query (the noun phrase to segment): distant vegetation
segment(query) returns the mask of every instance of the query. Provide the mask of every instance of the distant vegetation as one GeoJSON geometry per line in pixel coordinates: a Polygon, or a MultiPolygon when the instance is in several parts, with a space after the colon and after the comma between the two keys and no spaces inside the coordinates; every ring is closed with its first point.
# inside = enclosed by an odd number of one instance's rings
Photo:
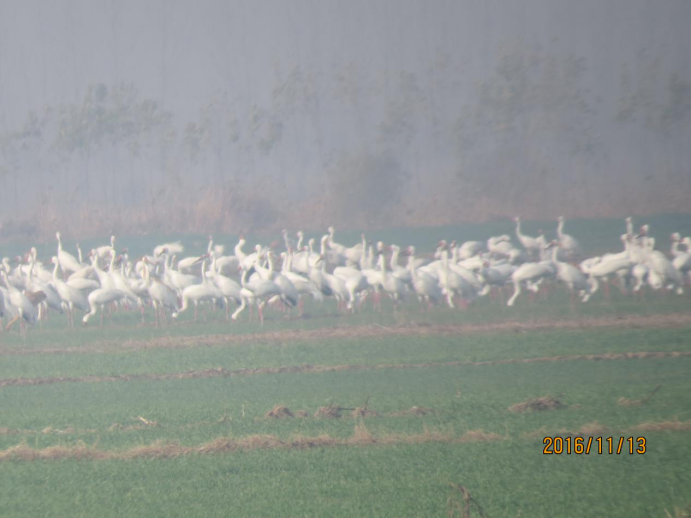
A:
{"type": "Polygon", "coordinates": [[[522,214],[526,218],[551,218],[557,215],[607,217],[687,210],[691,191],[691,78],[658,56],[641,49],[634,61],[614,62],[609,72],[619,86],[592,90],[594,72],[586,56],[530,44],[518,40],[499,47],[482,76],[467,73],[460,54],[444,49],[431,50],[418,70],[372,68],[352,61],[325,63],[281,63],[274,66],[271,96],[253,99],[227,91],[210,97],[190,121],[142,93],[136,84],[90,84],[79,102],[66,102],[30,111],[20,126],[0,132],[0,205],[0,239],[16,236],[45,237],[60,228],[78,235],[117,233],[237,231],[337,225],[351,227],[443,225],[522,214]]]}

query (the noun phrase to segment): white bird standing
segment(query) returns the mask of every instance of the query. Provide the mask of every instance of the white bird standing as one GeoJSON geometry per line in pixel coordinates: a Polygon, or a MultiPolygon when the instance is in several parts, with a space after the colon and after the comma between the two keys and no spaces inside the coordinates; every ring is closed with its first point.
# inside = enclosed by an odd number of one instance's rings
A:
{"type": "Polygon", "coordinates": [[[38,318],[38,309],[32,302],[29,297],[17,289],[8,279],[6,272],[2,271],[1,273],[9,294],[9,302],[16,314],[14,318],[7,324],[6,329],[9,330],[16,320],[20,320],[20,334],[22,338],[26,337],[25,323],[32,325],[35,324],[38,318]]]}
{"type": "Polygon", "coordinates": [[[57,257],[60,264],[61,269],[65,272],[76,272],[82,269],[82,266],[77,260],[74,256],[63,250],[61,240],[61,236],[60,232],[56,232],[56,237],[58,242],[58,246],[57,257]]]}
{"type": "Polygon", "coordinates": [[[223,294],[216,284],[209,279],[206,274],[206,266],[207,262],[204,258],[201,269],[202,279],[201,284],[197,284],[186,287],[182,292],[181,296],[182,300],[182,306],[179,310],[171,315],[175,320],[179,315],[188,309],[190,301],[194,304],[195,311],[194,320],[197,321],[198,317],[198,307],[200,302],[209,301],[214,301],[224,298],[223,294]]]}
{"type": "Polygon", "coordinates": [[[91,309],[87,296],[81,291],[72,286],[58,277],[59,262],[56,256],[52,256],[52,261],[54,265],[53,278],[53,284],[63,302],[68,306],[68,321],[70,326],[74,328],[74,317],[73,313],[75,307],[84,312],[89,312],[91,309]]]}
{"type": "Polygon", "coordinates": [[[521,230],[521,221],[519,216],[515,216],[514,220],[516,224],[516,236],[522,245],[533,258],[537,258],[545,245],[545,239],[543,235],[541,235],[537,238],[523,234],[521,230]]]}
{"type": "Polygon", "coordinates": [[[554,240],[549,245],[552,249],[552,262],[556,265],[557,269],[556,275],[558,280],[565,284],[572,294],[578,291],[582,301],[586,303],[589,297],[591,288],[586,277],[581,270],[568,263],[558,260],[558,253],[559,245],[558,241],[554,240]]]}
{"type": "Polygon", "coordinates": [[[90,318],[96,314],[98,308],[100,307],[101,311],[101,319],[100,324],[103,325],[105,305],[119,301],[125,297],[125,293],[119,290],[115,289],[100,288],[90,293],[88,297],[88,301],[91,308],[91,311],[84,316],[82,320],[84,325],[87,325],[90,318]]]}
{"type": "Polygon", "coordinates": [[[155,325],[158,326],[162,321],[166,321],[166,310],[170,310],[174,312],[178,311],[178,299],[175,291],[159,280],[151,277],[147,258],[144,258],[144,269],[143,267],[145,285],[154,306],[155,320],[155,325]]]}
{"type": "Polygon", "coordinates": [[[515,270],[511,277],[514,287],[514,292],[512,296],[507,302],[507,306],[512,306],[522,290],[523,286],[529,283],[535,285],[543,280],[554,276],[556,272],[556,266],[550,261],[540,261],[542,262],[524,263],[515,270]]]}
{"type": "Polygon", "coordinates": [[[559,253],[560,259],[568,261],[573,261],[579,258],[582,254],[580,245],[576,239],[570,235],[563,232],[565,222],[565,218],[563,216],[559,216],[558,221],[557,233],[559,244],[559,253]]]}

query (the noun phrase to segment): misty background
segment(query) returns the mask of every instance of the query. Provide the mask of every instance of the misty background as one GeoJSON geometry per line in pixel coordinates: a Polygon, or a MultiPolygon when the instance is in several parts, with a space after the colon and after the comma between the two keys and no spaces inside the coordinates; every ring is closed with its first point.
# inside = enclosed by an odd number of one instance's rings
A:
{"type": "Polygon", "coordinates": [[[184,232],[229,232],[322,227],[333,224],[345,229],[443,225],[490,220],[520,214],[526,219],[566,217],[615,217],[690,210],[691,189],[691,1],[587,0],[529,0],[517,2],[478,0],[208,0],[204,1],[126,0],[20,1],[0,1],[0,238],[49,237],[58,229],[71,236],[184,232]]]}

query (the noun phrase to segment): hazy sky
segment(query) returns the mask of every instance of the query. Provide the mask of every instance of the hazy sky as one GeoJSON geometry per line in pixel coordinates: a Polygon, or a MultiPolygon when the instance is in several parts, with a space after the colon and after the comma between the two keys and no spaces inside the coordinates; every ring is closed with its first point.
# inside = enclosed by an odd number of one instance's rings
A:
{"type": "MultiPolygon", "coordinates": [[[[481,0],[208,0],[204,1],[126,0],[28,0],[20,2],[0,1],[0,133],[18,132],[31,111],[82,105],[89,86],[129,84],[172,116],[171,123],[181,143],[185,126],[202,120],[201,110],[213,99],[228,99],[224,114],[239,126],[237,142],[219,135],[215,159],[208,139],[209,152],[201,162],[182,167],[184,152],[164,160],[138,157],[131,170],[146,170],[151,177],[144,190],[149,193],[173,171],[185,180],[207,174],[209,182],[226,182],[226,174],[252,177],[260,173],[286,180],[282,188],[296,196],[312,193],[304,181],[325,185],[323,175],[341,157],[364,153],[394,156],[407,177],[407,192],[434,193],[462,176],[462,185],[491,198],[478,183],[477,174],[508,175],[543,169],[558,183],[596,170],[601,189],[614,189],[630,173],[632,185],[650,175],[661,174],[682,186],[691,156],[685,149],[691,120],[684,111],[666,137],[657,135],[660,121],[688,101],[687,82],[691,81],[691,3],[687,0],[558,0],[495,1],[481,0]],[[616,120],[626,94],[625,82],[637,113],[623,125],[616,120]],[[530,88],[512,99],[524,76],[511,70],[523,57],[530,88]],[[511,136],[498,136],[506,127],[500,117],[518,121],[511,136]],[[302,88],[286,101],[285,85],[302,88]],[[563,144],[579,134],[588,136],[587,142],[563,144]],[[355,87],[344,102],[345,83],[355,87]],[[578,148],[582,158],[573,158],[572,148],[578,148]],[[296,70],[300,80],[290,83],[296,70]]],[[[59,151],[47,141],[58,129],[53,117],[42,132],[46,141],[40,163],[22,155],[3,169],[17,176],[14,199],[33,195],[24,176],[44,173],[44,183],[57,200],[64,185],[82,188],[75,175],[97,175],[125,168],[125,151],[93,147],[86,166],[82,155],[51,160],[59,151]]],[[[111,202],[140,198],[126,193],[108,200],[87,190],[94,201],[111,202]]]]}

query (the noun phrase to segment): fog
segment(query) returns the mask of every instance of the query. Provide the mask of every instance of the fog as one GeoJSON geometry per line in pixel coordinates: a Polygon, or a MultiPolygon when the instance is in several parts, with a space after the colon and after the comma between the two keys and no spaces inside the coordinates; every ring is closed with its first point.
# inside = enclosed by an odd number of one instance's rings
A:
{"type": "Polygon", "coordinates": [[[691,3],[685,0],[542,1],[390,0],[208,0],[203,2],[106,0],[35,1],[0,3],[0,238],[49,237],[57,228],[72,236],[112,233],[228,232],[324,227],[331,223],[348,229],[435,225],[488,220],[521,214],[525,218],[614,217],[689,210],[691,191],[691,3]]]}

